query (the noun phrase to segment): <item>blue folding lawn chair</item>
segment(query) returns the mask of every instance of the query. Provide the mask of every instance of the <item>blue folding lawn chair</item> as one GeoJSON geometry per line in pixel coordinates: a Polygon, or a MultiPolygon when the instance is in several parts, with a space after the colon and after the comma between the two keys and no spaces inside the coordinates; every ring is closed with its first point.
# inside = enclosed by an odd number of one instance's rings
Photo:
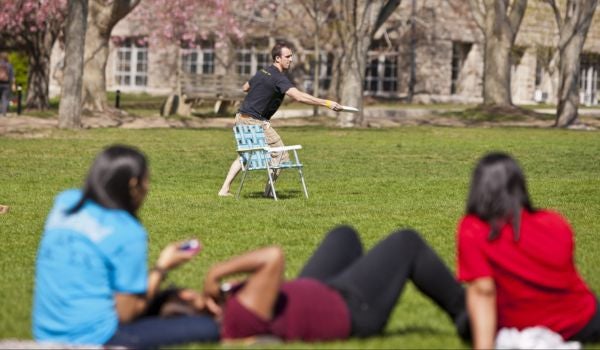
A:
{"type": "Polygon", "coordinates": [[[294,168],[298,169],[303,190],[306,198],[308,198],[308,194],[302,170],[303,166],[298,157],[297,150],[302,149],[301,145],[277,147],[272,148],[267,145],[263,128],[259,125],[236,125],[233,129],[237,146],[237,151],[240,157],[243,174],[236,198],[239,198],[247,174],[251,171],[262,170],[266,170],[270,187],[275,200],[277,200],[273,176],[273,172],[279,169],[283,169],[294,168]],[[282,162],[278,164],[272,161],[271,153],[290,151],[295,155],[290,161],[282,162]]]}

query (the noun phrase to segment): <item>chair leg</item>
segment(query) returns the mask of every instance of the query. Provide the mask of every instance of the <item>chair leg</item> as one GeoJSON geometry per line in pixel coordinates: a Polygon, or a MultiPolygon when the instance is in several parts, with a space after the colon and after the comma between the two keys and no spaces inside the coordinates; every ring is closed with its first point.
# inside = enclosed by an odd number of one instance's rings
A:
{"type": "Polygon", "coordinates": [[[271,169],[267,167],[267,171],[269,183],[270,185],[274,200],[276,201],[278,200],[277,197],[274,184],[273,176],[271,173],[271,169]]]}
{"type": "Polygon", "coordinates": [[[298,169],[300,177],[301,183],[302,184],[305,196],[307,199],[309,198],[306,185],[305,182],[302,170],[303,169],[299,167],[298,169]]]}
{"type": "Polygon", "coordinates": [[[248,171],[243,171],[243,174],[238,191],[237,192],[236,199],[239,199],[240,194],[248,171]]]}
{"type": "Polygon", "coordinates": [[[309,199],[307,189],[304,178],[302,170],[302,166],[300,166],[300,163],[298,155],[296,150],[293,150],[294,155],[296,162],[297,165],[299,165],[298,168],[299,173],[301,182],[304,192],[305,196],[308,200],[308,197],[309,199]]]}

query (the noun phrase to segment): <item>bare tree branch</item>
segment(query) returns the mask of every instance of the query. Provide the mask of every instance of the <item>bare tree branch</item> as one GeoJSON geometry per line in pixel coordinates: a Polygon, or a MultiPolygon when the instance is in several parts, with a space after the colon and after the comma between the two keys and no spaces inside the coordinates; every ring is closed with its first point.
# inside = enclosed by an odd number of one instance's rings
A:
{"type": "Polygon", "coordinates": [[[402,0],[389,0],[384,4],[381,10],[379,13],[378,17],[372,30],[372,34],[374,34],[393,13],[398,6],[400,5],[401,1],[402,0]]]}
{"type": "Polygon", "coordinates": [[[540,0],[543,2],[547,3],[551,8],[554,14],[557,25],[559,32],[562,31],[563,25],[564,25],[562,17],[560,13],[560,10],[555,0],[540,0]]]}
{"type": "Polygon", "coordinates": [[[112,27],[124,17],[128,14],[139,4],[141,0],[115,0],[113,2],[112,11],[114,15],[111,18],[112,21],[111,26],[112,27]]]}
{"type": "Polygon", "coordinates": [[[568,0],[563,23],[563,27],[561,32],[560,39],[558,44],[559,50],[567,46],[577,32],[577,28],[579,25],[579,19],[581,15],[581,6],[579,6],[579,2],[577,1],[568,0]]]}
{"type": "Polygon", "coordinates": [[[513,35],[516,35],[521,22],[524,16],[524,14],[527,8],[527,0],[513,0],[508,19],[513,35]]]}
{"type": "Polygon", "coordinates": [[[587,34],[587,28],[582,28],[585,26],[589,27],[592,21],[593,17],[595,13],[595,10],[598,4],[598,0],[584,0],[581,6],[582,8],[580,16],[582,15],[584,16],[580,21],[579,25],[577,27],[577,32],[582,32],[584,29],[587,34]]]}
{"type": "Polygon", "coordinates": [[[469,4],[470,4],[473,16],[477,24],[480,28],[482,30],[484,30],[485,17],[484,15],[485,13],[481,6],[482,6],[481,2],[478,0],[469,0],[469,4]]]}

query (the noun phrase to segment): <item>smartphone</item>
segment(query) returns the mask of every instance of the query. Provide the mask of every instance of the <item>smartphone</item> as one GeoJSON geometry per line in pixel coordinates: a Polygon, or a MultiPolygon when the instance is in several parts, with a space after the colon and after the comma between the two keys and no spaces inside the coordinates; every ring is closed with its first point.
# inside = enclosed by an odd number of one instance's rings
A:
{"type": "Polygon", "coordinates": [[[195,253],[199,253],[202,248],[201,244],[200,244],[199,240],[195,239],[191,239],[183,243],[179,246],[179,250],[190,251],[195,253]]]}

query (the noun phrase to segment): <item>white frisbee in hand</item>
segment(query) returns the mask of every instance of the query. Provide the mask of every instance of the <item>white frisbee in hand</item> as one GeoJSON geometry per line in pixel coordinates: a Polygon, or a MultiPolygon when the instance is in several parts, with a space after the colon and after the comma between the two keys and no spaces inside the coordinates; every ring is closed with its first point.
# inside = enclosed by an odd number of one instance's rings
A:
{"type": "Polygon", "coordinates": [[[342,109],[339,111],[343,112],[347,112],[356,113],[359,111],[357,108],[349,106],[345,106],[341,105],[342,109]]]}

